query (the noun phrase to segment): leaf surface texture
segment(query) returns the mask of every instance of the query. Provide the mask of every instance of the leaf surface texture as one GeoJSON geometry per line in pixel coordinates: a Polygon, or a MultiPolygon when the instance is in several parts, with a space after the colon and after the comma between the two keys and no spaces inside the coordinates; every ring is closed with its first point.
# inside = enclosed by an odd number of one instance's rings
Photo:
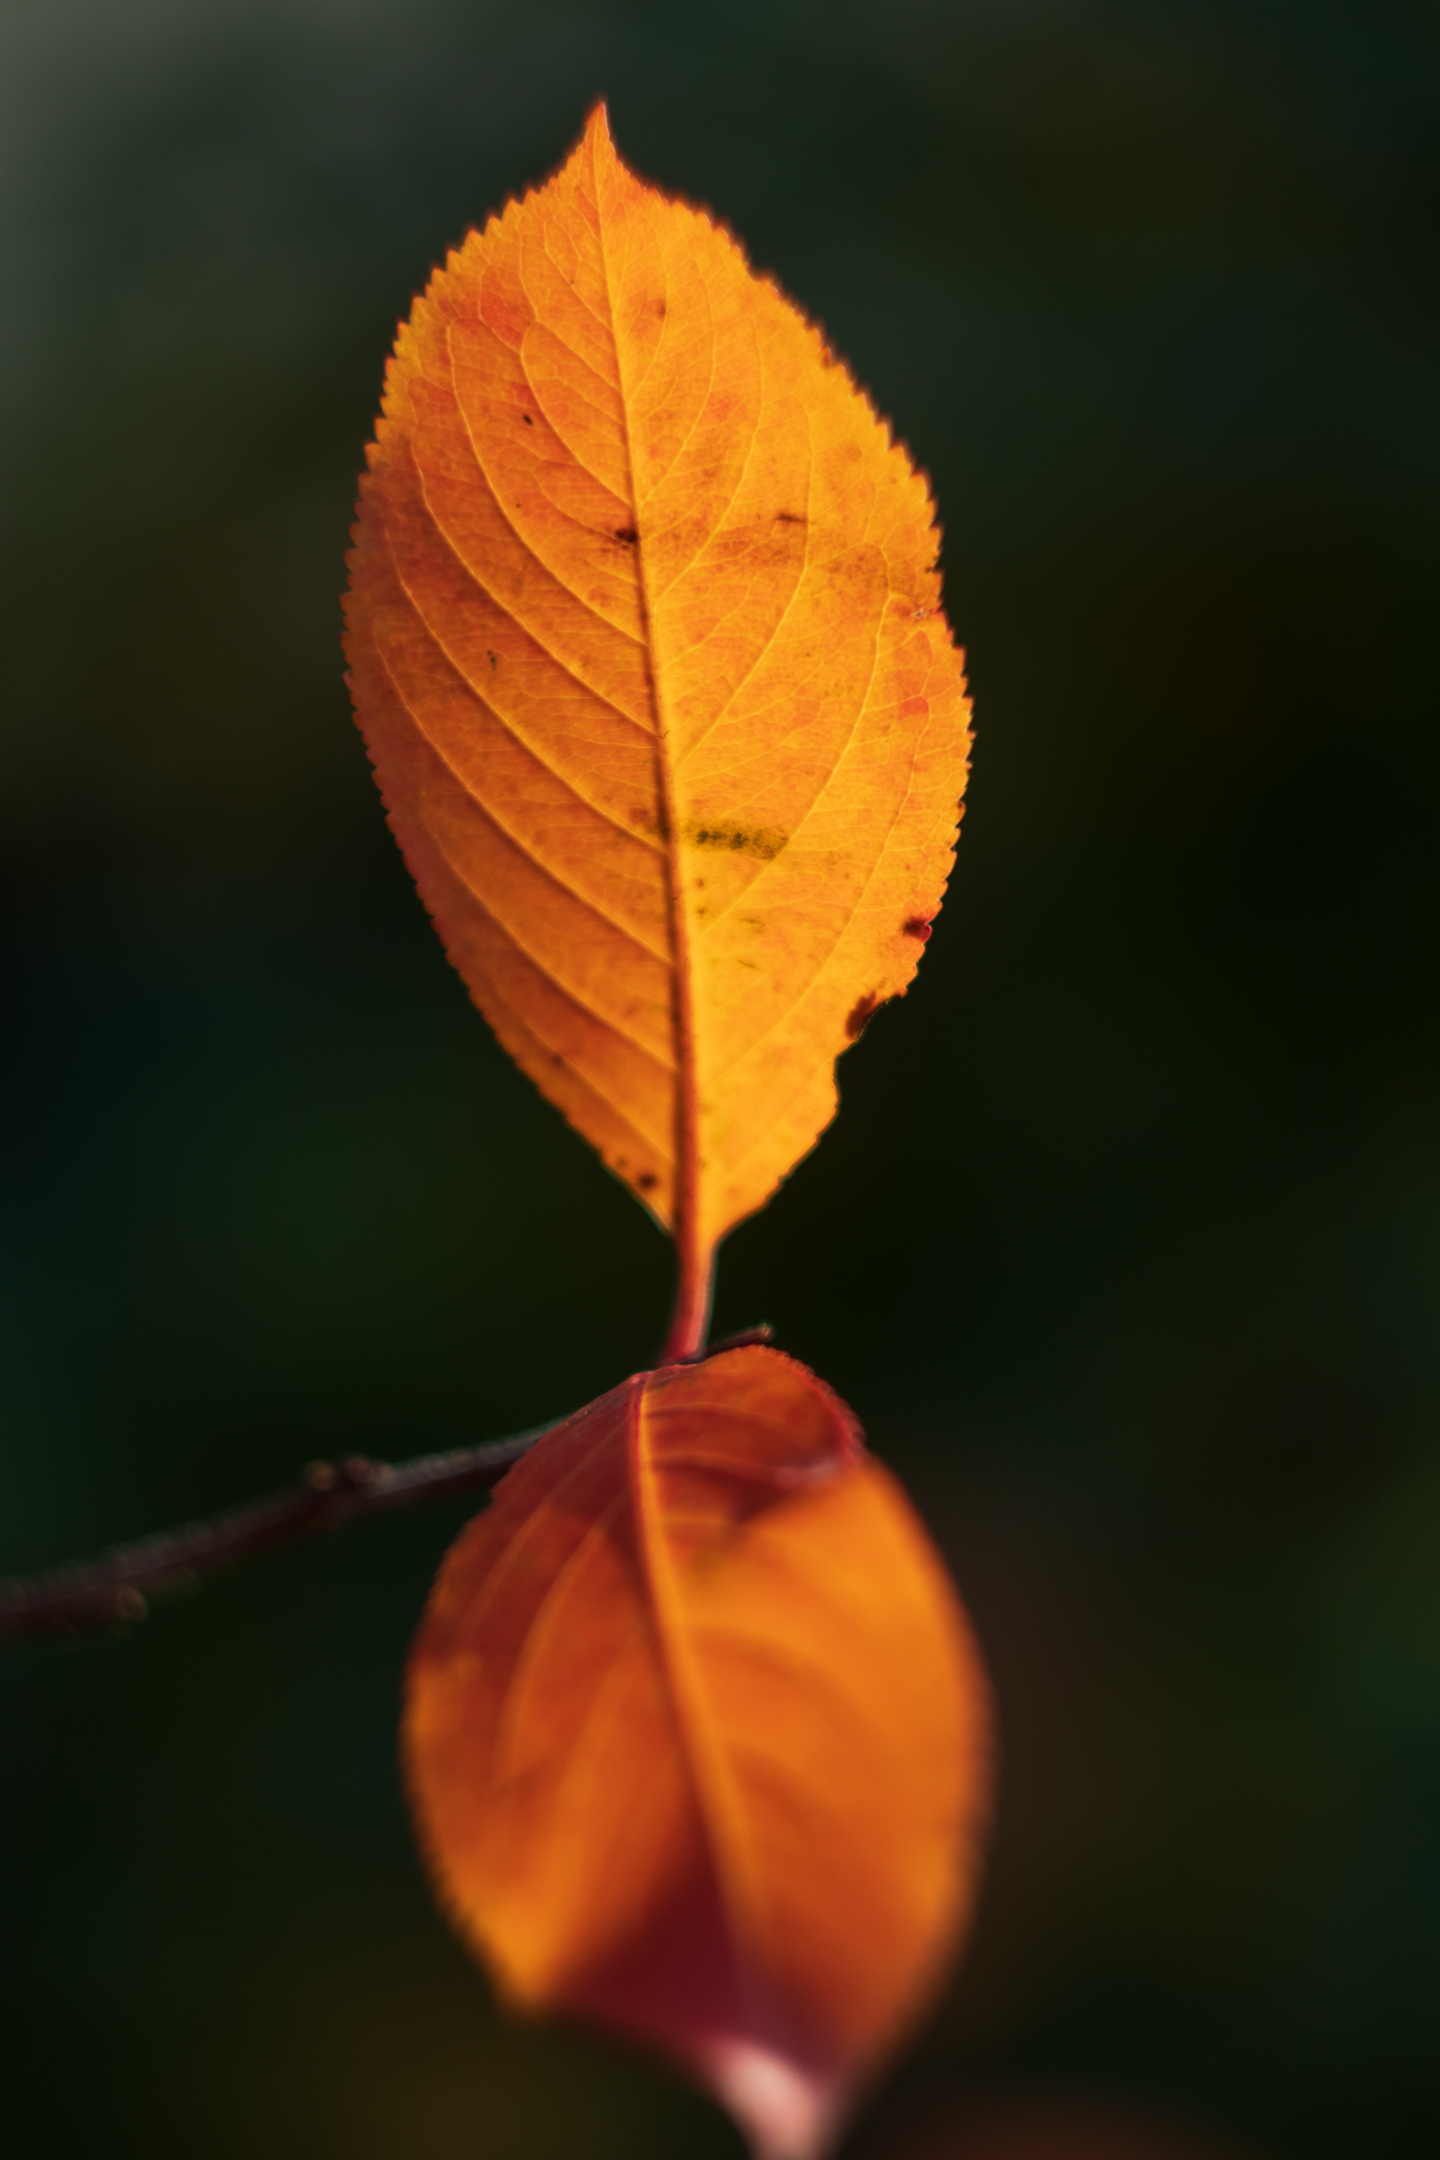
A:
{"type": "Polygon", "coordinates": [[[715,2091],[771,2160],[801,2160],[826,2144],[856,2083],[898,2037],[935,1981],[969,1905],[989,1764],[985,1683],[967,1626],[936,1553],[893,1478],[867,1454],[846,1408],[806,1369],[770,1349],[746,1348],[636,1377],[556,1428],[512,1471],[445,1560],[411,1659],[404,1740],[417,1824],[444,1899],[511,1999],[531,2009],[568,2012],[665,2050],[715,2091]]]}
{"type": "Polygon", "coordinates": [[[925,484],[813,328],[707,216],[644,185],[617,159],[600,109],[564,169],[453,252],[399,333],[360,504],[346,632],[353,696],[397,837],[452,960],[508,1051],[695,1256],[766,1199],[835,1113],[834,1062],[877,1004],[907,987],[946,885],[965,776],[969,721],[961,670],[939,602],[936,531],[925,484]]]}

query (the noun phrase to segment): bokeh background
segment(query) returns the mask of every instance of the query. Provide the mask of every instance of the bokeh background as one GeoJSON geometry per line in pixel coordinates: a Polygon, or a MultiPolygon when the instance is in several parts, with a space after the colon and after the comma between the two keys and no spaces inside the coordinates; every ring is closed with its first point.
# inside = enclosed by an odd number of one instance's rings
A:
{"type": "MultiPolygon", "coordinates": [[[[498,1052],[443,961],[387,835],[340,681],[338,594],[356,474],[394,324],[447,246],[561,158],[597,92],[640,171],[716,208],[830,334],[936,481],[950,610],[972,657],[980,740],[958,874],[917,984],[844,1061],[841,1122],[723,1257],[721,1329],[764,1319],[847,1396],[920,1497],[970,1602],[999,1687],[1004,1783],[979,1927],[954,1987],[853,2133],[865,2160],[1247,2153],[1277,2160],[1431,2160],[1440,2146],[1440,1157],[1435,1110],[1440,24],[1406,0],[8,0],[0,8],[0,543],[5,1141],[0,1296],[0,1568],[34,1566],[264,1490],[327,1451],[399,1455],[501,1434],[584,1401],[654,1355],[670,1294],[663,1241],[498,1052]]],[[[721,2160],[739,2147],[718,2116],[656,2069],[571,2035],[509,2030],[431,1906],[408,1841],[392,1746],[400,1663],[456,1508],[365,1528],[164,1608],[131,1638],[9,1652],[0,1663],[0,2135],[17,2160],[721,2160]]]]}

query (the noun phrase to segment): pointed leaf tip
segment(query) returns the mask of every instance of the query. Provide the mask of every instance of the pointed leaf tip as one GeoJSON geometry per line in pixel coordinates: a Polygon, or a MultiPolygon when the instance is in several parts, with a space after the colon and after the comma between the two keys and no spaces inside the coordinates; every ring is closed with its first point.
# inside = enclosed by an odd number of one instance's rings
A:
{"type": "Polygon", "coordinates": [[[410,1661],[403,1745],[416,1823],[443,1899],[509,1999],[533,2010],[565,2013],[650,2045],[687,2068],[740,2122],[759,2160],[818,2160],[837,2132],[854,2091],[898,2041],[930,1993],[969,1912],[989,1776],[987,1685],[943,1566],[896,1483],[859,1445],[849,1412],[810,1372],[772,1349],[751,1346],[634,1378],[554,1430],[511,1472],[444,1561],[410,1661]]]}
{"type": "Polygon", "coordinates": [[[715,2095],[744,2134],[755,2160],[822,2160],[843,2126],[846,2098],[843,2086],[834,2078],[822,2076],[781,2055],[749,2043],[715,2047],[708,2060],[709,2079],[715,2095]]]}

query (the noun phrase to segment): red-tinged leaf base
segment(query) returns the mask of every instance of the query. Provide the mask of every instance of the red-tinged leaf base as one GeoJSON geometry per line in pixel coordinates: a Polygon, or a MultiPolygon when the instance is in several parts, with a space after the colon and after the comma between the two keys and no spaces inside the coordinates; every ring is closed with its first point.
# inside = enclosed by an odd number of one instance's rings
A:
{"type": "Polygon", "coordinates": [[[986,1685],[969,1631],[939,1559],[895,1480],[865,1452],[851,1414],[810,1372],[776,1352],[754,1346],[635,1377],[559,1426],[513,1469],[446,1558],[411,1658],[404,1742],[415,1815],[442,1897],[510,2000],[528,2010],[567,2013],[654,2046],[685,2066],[736,2116],[763,2160],[806,2160],[829,2144],[856,2087],[916,2015],[957,1939],[970,1902],[990,1771],[986,1685]]]}

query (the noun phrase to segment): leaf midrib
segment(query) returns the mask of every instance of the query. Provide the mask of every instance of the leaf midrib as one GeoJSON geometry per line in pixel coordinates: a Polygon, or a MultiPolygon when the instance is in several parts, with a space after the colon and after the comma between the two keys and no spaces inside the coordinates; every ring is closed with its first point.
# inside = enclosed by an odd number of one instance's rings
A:
{"type": "Polygon", "coordinates": [[[589,145],[598,242],[611,339],[615,355],[631,519],[633,528],[646,669],[655,721],[655,758],[664,851],[674,987],[672,1009],[674,1029],[676,1097],[672,1226],[679,1262],[680,1286],[677,1321],[688,1285],[708,1264],[708,1254],[701,1253],[699,1217],[699,1120],[691,960],[680,873],[678,819],[668,720],[655,647],[653,610],[646,569],[646,541],[639,502],[630,422],[631,396],[616,316],[595,134],[591,131],[589,145]]]}

